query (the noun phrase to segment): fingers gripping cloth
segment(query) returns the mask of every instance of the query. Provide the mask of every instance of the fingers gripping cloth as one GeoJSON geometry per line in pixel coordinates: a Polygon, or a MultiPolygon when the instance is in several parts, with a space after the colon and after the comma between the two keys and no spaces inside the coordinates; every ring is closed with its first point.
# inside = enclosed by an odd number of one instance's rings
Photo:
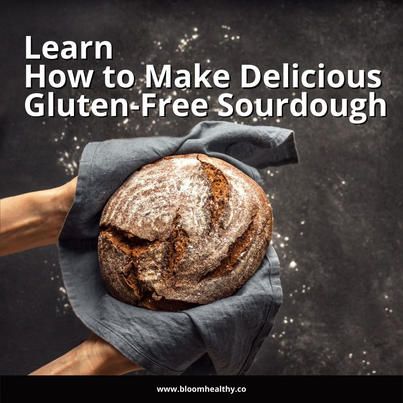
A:
{"type": "Polygon", "coordinates": [[[109,295],[101,278],[98,260],[97,242],[102,211],[109,198],[133,172],[148,164],[167,156],[198,153],[225,160],[258,182],[263,182],[257,169],[298,162],[293,131],[285,129],[265,126],[251,126],[222,122],[203,122],[195,126],[185,137],[163,137],[120,139],[91,143],[86,146],[81,157],[75,201],[67,217],[59,239],[59,258],[64,281],[69,300],[76,315],[88,328],[111,344],[127,357],[152,373],[159,374],[180,374],[207,361],[210,366],[204,366],[202,371],[214,372],[218,374],[237,374],[245,372],[251,364],[259,348],[271,329],[274,318],[283,299],[279,275],[279,262],[274,248],[269,246],[259,269],[235,294],[205,305],[200,305],[177,312],[153,311],[121,302],[109,295]]]}

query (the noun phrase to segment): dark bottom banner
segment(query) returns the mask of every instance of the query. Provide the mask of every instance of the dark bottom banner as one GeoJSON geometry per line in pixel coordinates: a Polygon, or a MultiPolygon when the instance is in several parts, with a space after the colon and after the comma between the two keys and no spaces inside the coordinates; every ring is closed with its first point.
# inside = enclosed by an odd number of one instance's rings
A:
{"type": "Polygon", "coordinates": [[[116,402],[120,399],[137,401],[141,398],[184,399],[190,399],[194,396],[205,398],[232,399],[262,401],[292,399],[292,401],[323,402],[330,399],[342,402],[366,402],[370,401],[385,402],[403,402],[403,376],[379,376],[363,377],[339,376],[335,377],[321,376],[250,376],[228,377],[215,376],[205,377],[192,376],[172,377],[142,376],[107,377],[42,377],[2,376],[0,380],[1,403],[5,403],[30,401],[43,403],[47,401],[56,402],[61,399],[65,401],[78,402],[92,395],[94,401],[111,401],[116,402]]]}

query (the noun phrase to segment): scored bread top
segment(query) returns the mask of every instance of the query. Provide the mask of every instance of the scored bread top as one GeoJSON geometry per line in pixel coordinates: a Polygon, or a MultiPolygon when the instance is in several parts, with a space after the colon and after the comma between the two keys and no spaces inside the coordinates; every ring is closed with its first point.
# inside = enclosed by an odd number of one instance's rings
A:
{"type": "Polygon", "coordinates": [[[260,265],[271,238],[272,226],[272,211],[264,191],[255,181],[227,162],[200,153],[167,157],[144,166],[129,177],[107,202],[101,218],[98,249],[101,273],[109,292],[115,297],[125,302],[154,309],[177,310],[197,304],[205,304],[232,294],[242,286],[254,273],[260,265]]]}

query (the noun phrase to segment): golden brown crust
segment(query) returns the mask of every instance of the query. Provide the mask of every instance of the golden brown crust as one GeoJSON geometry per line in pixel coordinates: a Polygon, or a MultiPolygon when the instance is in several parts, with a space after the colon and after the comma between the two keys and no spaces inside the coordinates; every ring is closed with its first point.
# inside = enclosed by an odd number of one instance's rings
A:
{"type": "Polygon", "coordinates": [[[205,304],[233,294],[251,277],[260,265],[271,238],[272,228],[272,210],[263,189],[249,177],[225,161],[202,154],[190,154],[168,157],[143,167],[132,175],[112,196],[105,207],[101,218],[99,242],[99,258],[102,276],[109,292],[115,297],[127,303],[153,309],[177,311],[201,304],[205,304]]]}

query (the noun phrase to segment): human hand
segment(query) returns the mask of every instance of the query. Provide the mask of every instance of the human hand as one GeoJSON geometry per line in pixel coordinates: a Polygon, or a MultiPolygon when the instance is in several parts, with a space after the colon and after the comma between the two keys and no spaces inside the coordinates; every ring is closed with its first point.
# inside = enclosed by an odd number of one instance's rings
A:
{"type": "MultiPolygon", "coordinates": [[[[6,198],[0,200],[0,256],[14,253],[38,247],[57,243],[58,238],[66,217],[73,202],[77,184],[77,178],[74,179],[59,187],[6,198]]],[[[117,350],[98,336],[92,335],[91,337],[67,353],[32,373],[32,375],[93,375],[122,374],[141,369],[138,365],[130,361],[117,350]]]]}
{"type": "Polygon", "coordinates": [[[45,190],[27,193],[21,195],[0,199],[0,256],[14,253],[38,247],[57,243],[58,238],[68,212],[73,202],[76,189],[77,178],[74,179],[59,187],[45,190]]]}
{"type": "Polygon", "coordinates": [[[104,340],[94,334],[85,341],[62,356],[31,373],[31,375],[122,375],[131,372],[140,370],[142,368],[124,356],[117,350],[104,340]]]}

